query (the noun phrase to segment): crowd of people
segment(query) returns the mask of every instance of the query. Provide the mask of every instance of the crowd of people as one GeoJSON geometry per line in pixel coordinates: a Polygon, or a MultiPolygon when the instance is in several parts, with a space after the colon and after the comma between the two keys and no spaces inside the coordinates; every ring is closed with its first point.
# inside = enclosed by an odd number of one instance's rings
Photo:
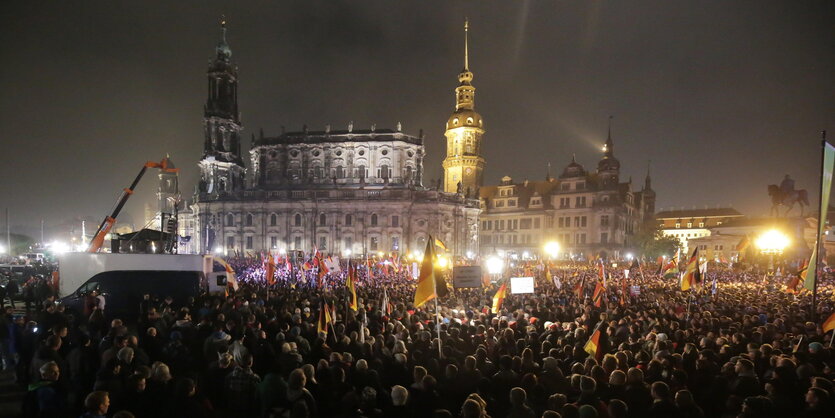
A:
{"type": "Polygon", "coordinates": [[[682,293],[677,279],[658,275],[658,266],[647,262],[628,272],[605,265],[606,292],[595,298],[601,263],[518,263],[514,272],[536,276],[534,294],[508,294],[496,313],[492,311],[499,282],[473,289],[451,289],[438,302],[414,307],[415,280],[411,269],[361,264],[356,278],[357,310],[350,309],[345,281],[348,266],[319,278],[315,271],[277,266],[274,284],[266,280],[263,260],[229,260],[239,277],[239,290],[217,295],[205,294],[179,307],[163,295],[148,295],[137,308],[138,321],[110,317],[106,323],[66,310],[49,296],[27,317],[15,317],[10,307],[6,308],[4,344],[12,349],[20,383],[28,388],[22,407],[27,416],[60,417],[509,417],[832,417],[835,413],[835,351],[820,325],[835,309],[835,281],[827,275],[819,280],[816,306],[812,308],[809,292],[786,293],[787,277],[769,277],[711,264],[700,288],[682,293]],[[587,343],[595,331],[600,331],[593,351],[587,343]]]}

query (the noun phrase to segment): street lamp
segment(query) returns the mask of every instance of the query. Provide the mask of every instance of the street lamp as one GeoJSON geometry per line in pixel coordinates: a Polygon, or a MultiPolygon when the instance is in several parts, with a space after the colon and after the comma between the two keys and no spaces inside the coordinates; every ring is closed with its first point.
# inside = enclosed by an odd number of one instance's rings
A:
{"type": "Polygon", "coordinates": [[[560,246],[558,242],[554,241],[550,241],[545,244],[544,249],[545,253],[549,255],[550,258],[553,259],[557,257],[559,253],[560,249],[560,246]]]}

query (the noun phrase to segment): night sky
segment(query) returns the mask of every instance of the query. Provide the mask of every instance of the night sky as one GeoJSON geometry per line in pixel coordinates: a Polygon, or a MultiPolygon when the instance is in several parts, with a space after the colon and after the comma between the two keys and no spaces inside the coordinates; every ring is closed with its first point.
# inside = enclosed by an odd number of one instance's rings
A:
{"type": "MultiPolygon", "coordinates": [[[[27,231],[44,219],[49,227],[79,216],[103,217],[146,160],[160,160],[167,152],[181,170],[183,195],[192,195],[203,144],[202,109],[206,96],[206,67],[219,37],[219,16],[226,14],[233,59],[239,66],[239,98],[247,147],[251,133],[279,134],[282,125],[289,130],[322,129],[326,123],[343,130],[352,119],[357,129],[394,127],[399,120],[407,133],[426,132],[426,183],[441,176],[444,124],[454,105],[453,92],[462,63],[464,16],[470,19],[470,67],[475,75],[476,109],[485,117],[486,182],[492,185],[506,174],[518,181],[543,179],[549,161],[558,175],[575,152],[579,162],[592,169],[600,157],[609,115],[613,115],[615,153],[622,163],[622,177],[641,185],[650,159],[659,208],[732,205],[747,215],[764,215],[770,206],[765,186],[790,174],[816,198],[820,160],[819,131],[828,128],[835,142],[835,10],[832,1],[448,1],[111,1],[8,1],[0,11],[0,139],[4,156],[0,169],[0,209],[10,207],[13,229],[27,231]]],[[[144,205],[152,200],[156,177],[148,176],[120,219],[141,224],[144,205]]]]}

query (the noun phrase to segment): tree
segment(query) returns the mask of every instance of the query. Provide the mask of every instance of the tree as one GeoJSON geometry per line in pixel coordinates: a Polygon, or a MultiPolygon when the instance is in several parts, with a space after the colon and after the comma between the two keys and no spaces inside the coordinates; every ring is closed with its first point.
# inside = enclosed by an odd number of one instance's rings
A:
{"type": "Polygon", "coordinates": [[[657,223],[653,220],[644,223],[633,237],[633,246],[639,254],[650,259],[654,259],[663,255],[671,256],[681,245],[678,239],[674,237],[665,235],[657,223]]]}

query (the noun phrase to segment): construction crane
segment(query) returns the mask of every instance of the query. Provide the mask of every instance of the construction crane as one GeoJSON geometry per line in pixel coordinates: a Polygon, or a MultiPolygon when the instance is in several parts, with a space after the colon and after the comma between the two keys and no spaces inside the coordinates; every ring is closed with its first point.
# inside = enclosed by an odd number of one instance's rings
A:
{"type": "Polygon", "coordinates": [[[179,170],[169,166],[169,160],[166,158],[159,163],[151,161],[146,162],[136,177],[128,188],[125,188],[117,201],[112,213],[102,221],[88,247],[87,252],[92,253],[98,252],[103,245],[105,237],[109,232],[115,223],[117,217],[130,196],[134,193],[135,188],[144,175],[148,168],[156,168],[166,172],[176,172],[179,170]]]}

